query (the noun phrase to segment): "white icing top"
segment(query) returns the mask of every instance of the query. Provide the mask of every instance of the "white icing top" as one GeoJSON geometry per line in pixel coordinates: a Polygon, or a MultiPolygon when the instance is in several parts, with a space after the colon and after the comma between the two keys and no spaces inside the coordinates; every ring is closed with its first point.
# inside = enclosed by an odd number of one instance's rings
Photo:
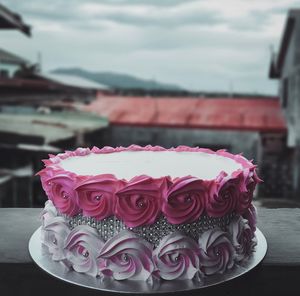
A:
{"type": "Polygon", "coordinates": [[[147,175],[155,178],[159,178],[165,176],[169,176],[173,178],[191,175],[204,180],[208,180],[215,179],[221,171],[225,171],[229,175],[238,169],[242,169],[242,165],[232,159],[218,155],[199,152],[154,151],[121,151],[121,152],[98,154],[93,153],[85,156],[75,156],[62,160],[60,164],[63,169],[74,173],[78,175],[88,175],[111,174],[115,175],[119,179],[124,179],[129,180],[136,176],[143,175],[147,175]]]}

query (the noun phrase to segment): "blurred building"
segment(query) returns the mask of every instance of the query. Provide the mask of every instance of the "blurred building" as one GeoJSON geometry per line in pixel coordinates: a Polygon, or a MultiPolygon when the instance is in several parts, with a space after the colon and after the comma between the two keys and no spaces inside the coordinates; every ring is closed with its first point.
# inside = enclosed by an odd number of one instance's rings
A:
{"type": "MultiPolygon", "coordinates": [[[[6,50],[0,48],[0,206],[24,206],[29,207],[42,204],[45,200],[45,196],[41,188],[39,178],[33,175],[42,168],[41,159],[47,158],[49,153],[56,153],[81,146],[91,146],[90,136],[94,137],[102,129],[107,127],[108,121],[100,116],[76,111],[76,104],[86,104],[95,99],[97,93],[108,91],[104,87],[83,79],[41,73],[40,67],[6,50]]],[[[17,29],[30,36],[30,27],[24,24],[20,16],[0,5],[0,29],[17,29]]]]}
{"type": "Polygon", "coordinates": [[[247,158],[254,159],[259,164],[260,174],[264,181],[260,189],[260,194],[265,197],[281,197],[290,194],[290,161],[287,156],[285,143],[286,137],[286,124],[277,98],[236,98],[232,99],[226,98],[188,98],[184,97],[178,98],[160,98],[104,96],[100,94],[97,99],[83,109],[87,111],[108,117],[111,125],[106,129],[101,131],[101,136],[92,140],[96,145],[127,146],[131,144],[148,145],[160,145],[166,147],[184,145],[206,147],[214,150],[227,149],[233,153],[243,153],[247,158]]]}
{"type": "Polygon", "coordinates": [[[292,161],[292,183],[294,195],[299,197],[300,191],[300,9],[293,9],[288,12],[288,14],[280,44],[279,50],[277,54],[273,53],[270,66],[269,78],[278,79],[278,91],[282,109],[287,122],[288,133],[287,134],[287,145],[289,148],[289,154],[292,161]]]}
{"type": "Polygon", "coordinates": [[[10,10],[1,4],[0,5],[0,29],[11,30],[18,30],[25,34],[25,35],[29,36],[31,35],[31,31],[30,26],[24,23],[20,15],[10,10]]]}

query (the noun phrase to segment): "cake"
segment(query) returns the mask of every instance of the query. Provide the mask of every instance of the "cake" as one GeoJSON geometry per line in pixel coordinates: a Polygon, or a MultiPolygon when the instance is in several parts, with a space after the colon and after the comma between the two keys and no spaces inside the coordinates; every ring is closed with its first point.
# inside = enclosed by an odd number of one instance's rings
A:
{"type": "Polygon", "coordinates": [[[256,166],[240,154],[234,155],[224,150],[214,151],[207,149],[183,146],[167,149],[157,146],[142,147],[133,145],[129,147],[80,148],[55,155],[49,155],[49,159],[43,160],[45,168],[38,173],[41,179],[42,186],[48,198],[41,216],[41,238],[43,246],[54,261],[60,262],[73,271],[96,277],[109,278],[113,280],[127,280],[150,281],[154,279],[165,280],[201,280],[206,277],[225,273],[249,259],[255,250],[256,210],[252,202],[255,187],[260,181],[256,173],[256,166]]]}

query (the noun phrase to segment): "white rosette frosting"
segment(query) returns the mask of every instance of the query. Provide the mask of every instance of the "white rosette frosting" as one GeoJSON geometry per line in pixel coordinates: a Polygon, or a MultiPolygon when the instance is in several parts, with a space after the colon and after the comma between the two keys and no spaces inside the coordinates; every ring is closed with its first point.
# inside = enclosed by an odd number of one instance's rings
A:
{"type": "Polygon", "coordinates": [[[131,232],[126,230],[124,230],[106,242],[102,249],[98,259],[99,270],[106,276],[110,276],[117,280],[125,280],[125,279],[146,281],[151,279],[154,268],[152,260],[152,245],[143,239],[138,237],[131,232]]]}
{"type": "Polygon", "coordinates": [[[200,270],[206,275],[212,275],[218,273],[223,274],[226,270],[230,269],[234,266],[234,262],[235,250],[228,234],[217,228],[208,230],[202,234],[199,238],[200,256],[200,270]]]}
{"type": "Polygon", "coordinates": [[[63,217],[52,217],[48,216],[44,220],[41,232],[41,240],[42,244],[46,246],[54,261],[59,261],[65,259],[65,255],[64,248],[65,241],[70,231],[68,226],[63,217]]]}
{"type": "Polygon", "coordinates": [[[232,237],[232,242],[236,252],[235,261],[240,262],[247,258],[252,254],[257,243],[257,238],[256,240],[255,234],[253,230],[249,225],[248,220],[245,219],[241,216],[239,216],[234,218],[231,222],[228,227],[228,231],[231,233],[232,237]]]}
{"type": "Polygon", "coordinates": [[[153,258],[158,274],[162,279],[169,280],[181,280],[192,279],[199,271],[199,248],[196,242],[191,238],[186,236],[179,232],[175,232],[168,235],[162,239],[158,247],[154,250],[153,254],[153,258]]]}
{"type": "Polygon", "coordinates": [[[77,272],[84,273],[94,276],[98,276],[98,269],[96,259],[99,254],[101,249],[103,245],[103,241],[99,237],[96,229],[90,227],[86,225],[79,225],[70,232],[65,243],[65,248],[66,258],[69,265],[77,272]]]}
{"type": "Polygon", "coordinates": [[[45,204],[45,206],[40,215],[40,218],[42,222],[42,226],[43,226],[48,222],[46,221],[50,219],[58,216],[58,214],[57,210],[53,204],[54,203],[50,200],[47,200],[45,204]]]}

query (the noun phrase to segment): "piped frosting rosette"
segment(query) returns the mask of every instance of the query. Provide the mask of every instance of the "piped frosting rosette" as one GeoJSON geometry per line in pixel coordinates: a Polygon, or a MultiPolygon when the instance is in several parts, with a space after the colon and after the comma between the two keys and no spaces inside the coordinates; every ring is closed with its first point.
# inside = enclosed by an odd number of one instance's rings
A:
{"type": "MultiPolygon", "coordinates": [[[[223,273],[249,258],[254,250],[256,241],[254,229],[250,227],[248,220],[240,216],[232,220],[225,231],[215,228],[209,229],[202,234],[197,241],[179,231],[175,231],[164,237],[156,248],[147,241],[128,230],[124,230],[108,240],[105,243],[95,229],[87,225],[79,225],[71,230],[63,217],[56,215],[52,202],[49,201],[41,216],[42,222],[41,239],[43,245],[47,247],[53,260],[62,262],[65,266],[78,272],[94,276],[107,277],[116,280],[127,280],[150,281],[154,278],[166,280],[188,280],[195,279],[200,280],[204,277],[223,273]]],[[[254,210],[251,215],[256,215],[254,210]]]]}
{"type": "Polygon", "coordinates": [[[251,204],[255,187],[260,181],[255,171],[256,166],[241,155],[234,155],[222,150],[214,152],[208,149],[180,146],[176,148],[165,149],[158,146],[150,146],[142,147],[133,145],[128,147],[105,147],[101,149],[95,147],[91,149],[87,148],[79,148],[73,152],[69,151],[55,155],[50,155],[50,159],[44,160],[45,168],[39,172],[43,188],[48,197],[52,201],[59,212],[71,217],[81,213],[86,216],[94,217],[99,220],[114,215],[121,219],[129,227],[153,224],[159,217],[162,212],[171,224],[178,224],[196,221],[204,213],[212,217],[221,217],[232,212],[243,214],[247,211],[251,204]],[[114,174],[84,175],[79,175],[63,169],[61,161],[74,157],[83,157],[93,154],[106,154],[122,152],[126,151],[143,151],[160,152],[164,151],[204,153],[230,159],[239,164],[240,168],[229,175],[222,170],[215,179],[204,180],[192,175],[173,178],[169,176],[157,178],[145,175],[136,176],[130,180],[124,179],[118,179],[114,174]]]}
{"type": "Polygon", "coordinates": [[[133,145],[129,147],[80,148],[55,155],[50,155],[48,160],[44,160],[45,168],[38,173],[44,190],[49,199],[41,216],[42,222],[42,241],[55,261],[61,261],[68,267],[78,272],[94,276],[109,277],[116,280],[139,280],[146,281],[153,278],[168,280],[188,280],[225,272],[250,257],[255,248],[256,210],[252,203],[255,187],[261,181],[256,174],[256,166],[241,155],[234,155],[222,150],[216,152],[206,149],[181,146],[175,148],[167,149],[157,146],[142,147],[133,145]],[[204,179],[191,175],[172,177],[168,175],[161,177],[155,177],[145,174],[128,179],[120,178],[113,174],[82,175],[63,169],[62,162],[73,157],[83,157],[91,155],[117,153],[126,151],[177,152],[198,152],[229,159],[238,164],[238,169],[230,173],[221,170],[215,178],[204,179]],[[161,232],[154,245],[149,238],[158,228],[161,232]],[[105,225],[108,220],[113,221],[101,232],[97,225],[105,225]],[[89,222],[81,226],[79,216],[89,222]],[[116,222],[121,223],[124,227],[115,226],[116,222]],[[105,235],[106,230],[111,232],[110,236],[105,235]]]}

